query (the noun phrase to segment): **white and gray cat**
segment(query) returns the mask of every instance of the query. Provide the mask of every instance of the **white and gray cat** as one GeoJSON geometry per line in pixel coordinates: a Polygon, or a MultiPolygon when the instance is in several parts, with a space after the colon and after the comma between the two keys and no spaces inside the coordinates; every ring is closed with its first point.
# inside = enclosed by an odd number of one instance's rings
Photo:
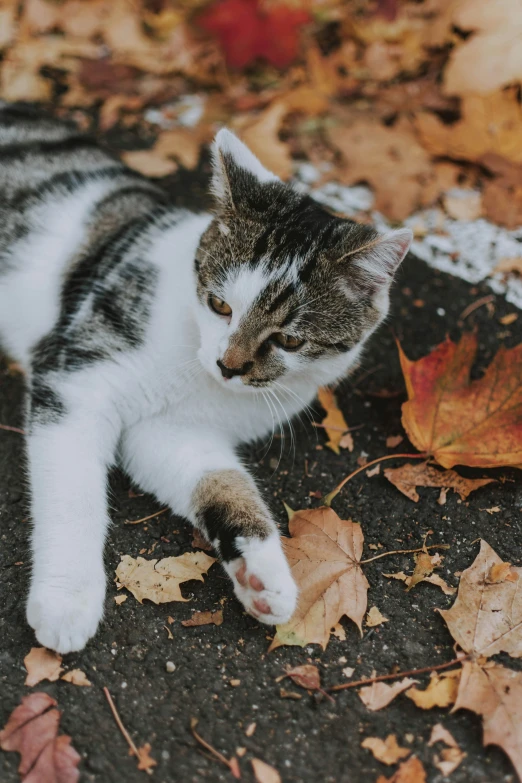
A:
{"type": "Polygon", "coordinates": [[[33,569],[26,616],[41,644],[63,653],[81,649],[95,633],[103,613],[106,577],[102,555],[108,526],[107,473],[117,460],[136,483],[196,525],[213,544],[245,610],[266,624],[284,623],[294,612],[298,593],[281,547],[278,529],[252,478],[235,454],[239,444],[268,435],[281,411],[290,418],[313,399],[318,386],[341,380],[360,355],[363,344],[387,314],[390,283],[412,240],[409,229],[379,235],[373,228],[338,218],[270,173],[232,133],[221,129],[213,145],[214,214],[197,214],[170,206],[161,188],[115,160],[74,127],[22,106],[0,105],[0,338],[4,350],[26,369],[28,381],[27,443],[31,489],[33,569]]]}

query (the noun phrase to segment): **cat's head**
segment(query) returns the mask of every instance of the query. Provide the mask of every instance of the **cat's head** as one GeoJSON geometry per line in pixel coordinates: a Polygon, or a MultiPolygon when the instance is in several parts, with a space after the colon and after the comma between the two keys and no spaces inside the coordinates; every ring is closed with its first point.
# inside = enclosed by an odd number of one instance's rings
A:
{"type": "Polygon", "coordinates": [[[389,289],[395,272],[409,248],[413,236],[407,228],[381,235],[373,228],[334,216],[308,196],[297,192],[264,168],[246,146],[229,131],[221,130],[217,135],[213,147],[213,190],[217,204],[216,215],[202,238],[196,257],[197,292],[199,301],[198,318],[201,335],[200,362],[217,380],[232,390],[253,391],[302,376],[320,385],[342,378],[355,361],[364,342],[387,315],[389,304],[389,289]]]}

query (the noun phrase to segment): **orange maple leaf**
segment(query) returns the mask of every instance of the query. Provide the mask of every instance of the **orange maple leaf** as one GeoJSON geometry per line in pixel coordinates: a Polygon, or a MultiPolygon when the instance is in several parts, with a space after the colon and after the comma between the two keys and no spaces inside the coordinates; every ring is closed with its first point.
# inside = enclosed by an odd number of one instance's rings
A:
{"type": "Polygon", "coordinates": [[[458,464],[473,467],[488,467],[511,466],[522,468],[522,343],[511,349],[501,348],[481,378],[471,382],[470,371],[477,351],[477,336],[467,332],[457,344],[448,338],[428,355],[417,361],[409,361],[399,344],[400,359],[409,399],[402,407],[402,422],[411,441],[417,449],[430,455],[443,467],[450,468],[458,464]]]}

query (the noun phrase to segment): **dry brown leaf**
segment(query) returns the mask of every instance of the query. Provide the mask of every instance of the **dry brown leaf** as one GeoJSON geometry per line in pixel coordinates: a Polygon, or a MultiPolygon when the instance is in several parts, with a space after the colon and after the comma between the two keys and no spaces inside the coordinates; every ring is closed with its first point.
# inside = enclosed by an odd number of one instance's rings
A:
{"type": "Polygon", "coordinates": [[[377,783],[427,783],[427,779],[426,772],[420,760],[415,756],[402,763],[394,775],[390,778],[386,778],[380,775],[376,782],[377,783]]]}
{"type": "Polygon", "coordinates": [[[162,177],[171,174],[177,170],[178,166],[175,162],[151,149],[151,150],[130,151],[122,153],[121,157],[125,164],[131,168],[147,176],[154,177],[162,177]]]}
{"type": "Polygon", "coordinates": [[[518,572],[512,568],[511,563],[507,562],[503,562],[492,565],[490,570],[486,578],[486,582],[489,584],[494,584],[506,581],[516,582],[519,578],[518,572]]]}
{"type": "Polygon", "coordinates": [[[274,103],[262,112],[260,116],[251,124],[243,129],[241,134],[244,141],[267,169],[283,179],[288,179],[292,173],[292,162],[288,145],[280,140],[278,135],[284,118],[288,111],[283,101],[274,103]]]}
{"type": "Polygon", "coordinates": [[[188,601],[181,595],[180,584],[190,580],[196,580],[203,581],[203,576],[216,560],[203,552],[190,552],[177,557],[169,557],[159,560],[147,560],[141,557],[135,559],[128,555],[123,555],[116,571],[116,575],[118,582],[129,590],[140,603],[147,599],[157,604],[172,601],[188,601]]]}
{"type": "MultiPolygon", "coordinates": [[[[437,574],[430,574],[419,581],[436,585],[441,588],[445,595],[452,595],[456,593],[457,589],[447,584],[446,581],[437,574]]],[[[406,584],[407,589],[409,589],[411,585],[411,581],[412,577],[407,575],[402,571],[394,573],[382,573],[386,578],[390,578],[402,581],[406,584]]]]}
{"type": "Polygon", "coordinates": [[[57,702],[46,693],[37,692],[24,697],[21,703],[11,714],[6,725],[0,733],[0,747],[5,751],[14,751],[19,753],[21,757],[18,769],[20,776],[29,783],[77,783],[80,775],[77,766],[82,758],[71,745],[71,738],[66,735],[57,736],[60,718],[60,713],[56,708],[57,702]]]}
{"type": "Polygon", "coordinates": [[[156,766],[158,762],[150,756],[151,747],[150,743],[146,743],[142,746],[137,748],[137,756],[138,760],[137,769],[142,771],[146,771],[150,774],[149,770],[156,766]]]}
{"type": "Polygon", "coordinates": [[[489,663],[485,666],[467,660],[463,665],[463,671],[457,701],[453,711],[464,708],[471,710],[482,716],[484,730],[483,745],[495,744],[501,747],[510,758],[518,774],[522,779],[522,672],[513,671],[497,664],[489,663]]]}
{"type": "Polygon", "coordinates": [[[368,612],[366,616],[366,625],[369,627],[374,627],[382,624],[386,622],[389,622],[388,618],[384,617],[380,611],[376,606],[372,606],[368,612]]]}
{"type": "Polygon", "coordinates": [[[439,756],[435,755],[433,762],[436,767],[440,770],[445,777],[449,776],[460,764],[466,755],[460,748],[451,733],[439,723],[433,727],[428,745],[430,747],[439,741],[444,743],[448,746],[442,750],[439,756]]]}
{"type": "Polygon", "coordinates": [[[62,675],[60,679],[75,685],[77,686],[86,687],[93,685],[88,679],[84,672],[79,669],[74,669],[69,671],[62,675]]]}
{"type": "Polygon", "coordinates": [[[388,735],[385,740],[375,737],[368,737],[363,740],[360,746],[371,751],[376,760],[388,765],[394,764],[406,757],[411,753],[410,749],[405,748],[398,746],[396,735],[388,735]]]}
{"type": "Polygon", "coordinates": [[[423,146],[430,154],[463,160],[477,161],[488,153],[494,153],[516,163],[522,163],[522,148],[519,131],[522,121],[522,108],[518,102],[516,90],[507,90],[484,96],[475,95],[465,97],[462,102],[461,110],[462,118],[452,125],[446,125],[433,114],[425,112],[419,114],[416,119],[416,126],[423,146]]]}
{"type": "Polygon", "coordinates": [[[155,153],[164,158],[175,158],[181,165],[190,170],[195,168],[199,161],[201,145],[205,140],[209,140],[202,128],[176,128],[161,133],[153,149],[155,153]]]}
{"type": "Polygon", "coordinates": [[[123,603],[127,600],[128,596],[127,594],[121,594],[116,596],[115,596],[114,600],[117,605],[121,605],[123,603]]]}
{"type": "Polygon", "coordinates": [[[203,611],[205,612],[195,611],[190,619],[181,621],[182,625],[187,627],[213,624],[219,627],[223,622],[223,610],[219,610],[215,611],[203,611]]]}
{"type": "Polygon", "coordinates": [[[463,500],[467,499],[470,493],[496,480],[491,478],[477,479],[468,479],[461,476],[453,470],[441,470],[425,462],[413,464],[409,463],[397,468],[388,468],[384,470],[384,474],[389,481],[414,502],[418,502],[420,498],[416,490],[417,486],[430,487],[451,488],[463,500]]]}
{"type": "Polygon", "coordinates": [[[401,120],[392,128],[385,127],[373,118],[357,120],[351,127],[334,127],[329,132],[331,142],[341,152],[346,165],[340,175],[346,184],[354,184],[360,182],[367,182],[375,192],[375,208],[394,220],[402,220],[411,214],[420,203],[422,191],[431,174],[431,166],[429,156],[424,148],[419,144],[409,123],[405,120],[401,120]]]}
{"type": "Polygon", "coordinates": [[[380,463],[376,465],[371,469],[365,472],[368,477],[372,477],[376,475],[379,475],[381,470],[381,465],[380,463]]]}
{"type": "Polygon", "coordinates": [[[483,211],[482,202],[482,196],[480,191],[461,188],[454,188],[445,193],[443,199],[443,205],[448,215],[455,220],[466,221],[473,221],[481,217],[483,211]]]}
{"type": "Polygon", "coordinates": [[[433,571],[440,563],[440,558],[435,555],[431,555],[427,552],[423,551],[415,555],[415,568],[407,586],[407,590],[412,589],[415,585],[424,580],[431,575],[433,571]]]}
{"type": "Polygon", "coordinates": [[[320,644],[324,649],[328,643],[331,630],[344,614],[353,620],[361,631],[362,621],[366,611],[368,583],[359,564],[364,540],[360,524],[342,520],[331,508],[322,507],[317,509],[296,512],[288,524],[292,539],[283,539],[286,556],[299,589],[298,605],[293,617],[289,623],[277,627],[277,632],[269,649],[273,650],[282,644],[304,646],[311,643],[320,644]]]}
{"type": "Polygon", "coordinates": [[[255,779],[259,783],[282,783],[281,778],[278,772],[275,768],[259,759],[253,758],[251,761],[255,779]]]}
{"type": "Polygon", "coordinates": [[[32,687],[43,680],[48,680],[53,682],[59,679],[63,669],[61,665],[62,661],[62,657],[55,652],[42,647],[38,648],[32,648],[30,652],[24,657],[24,664],[28,673],[25,682],[28,687],[32,687]]]}
{"type": "Polygon", "coordinates": [[[510,573],[515,574],[519,577],[516,581],[487,582],[493,566],[502,565],[503,561],[485,541],[481,540],[480,552],[474,562],[461,576],[457,599],[449,610],[439,610],[445,621],[454,639],[465,652],[488,657],[504,651],[515,657],[522,657],[522,595],[519,585],[522,568],[511,567],[510,573]]]}
{"type": "Polygon", "coordinates": [[[444,85],[445,92],[458,95],[490,93],[522,79],[522,54],[520,43],[522,36],[522,8],[518,0],[498,0],[492,3],[487,0],[462,0],[455,7],[453,22],[459,28],[466,31],[475,31],[473,35],[452,50],[445,72],[444,85]]]}
{"type": "Polygon", "coordinates": [[[314,664],[305,664],[293,668],[287,669],[285,674],[277,678],[276,682],[280,681],[286,677],[290,677],[295,684],[307,690],[316,690],[321,688],[319,669],[314,664]]]}
{"type": "Polygon", "coordinates": [[[18,3],[13,0],[0,4],[0,50],[1,50],[8,46],[15,37],[17,27],[16,22],[18,7],[18,3]]]}
{"type": "Polygon", "coordinates": [[[349,428],[342,412],[339,408],[337,402],[336,397],[332,390],[326,387],[321,387],[318,391],[318,399],[320,404],[327,414],[321,422],[325,429],[328,439],[327,446],[333,450],[336,454],[340,454],[340,448],[347,448],[351,453],[354,447],[352,435],[348,431],[349,428]]]}
{"type": "Polygon", "coordinates": [[[375,682],[368,686],[363,687],[357,692],[360,698],[368,709],[372,711],[378,711],[389,705],[394,698],[414,685],[417,681],[409,678],[405,678],[396,682],[392,685],[382,682],[375,682]]]}
{"type": "Polygon", "coordinates": [[[397,436],[388,436],[386,439],[386,447],[392,449],[396,447],[404,440],[404,436],[400,435],[395,435],[397,436]]]}
{"type": "Polygon", "coordinates": [[[428,687],[423,690],[413,687],[407,691],[406,696],[412,700],[417,706],[423,709],[431,709],[434,707],[446,707],[456,702],[461,673],[461,669],[456,669],[438,676],[437,672],[432,673],[428,687]]]}

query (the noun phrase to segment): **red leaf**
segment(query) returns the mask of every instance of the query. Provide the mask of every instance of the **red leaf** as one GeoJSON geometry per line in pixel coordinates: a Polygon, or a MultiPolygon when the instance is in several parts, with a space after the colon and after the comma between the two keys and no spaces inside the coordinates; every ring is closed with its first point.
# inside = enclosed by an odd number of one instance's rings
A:
{"type": "Polygon", "coordinates": [[[242,68],[259,58],[263,58],[276,67],[285,68],[297,58],[299,44],[298,35],[299,28],[310,21],[310,16],[306,11],[282,4],[263,11],[258,0],[221,0],[205,12],[199,19],[199,24],[206,30],[218,38],[224,50],[228,64],[234,68],[242,68]]]}
{"type": "Polygon", "coordinates": [[[60,713],[56,708],[57,702],[46,693],[37,692],[23,698],[21,703],[12,713],[5,727],[0,733],[0,747],[6,751],[17,751],[21,757],[19,772],[24,783],[77,783],[79,777],[78,764],[81,758],[70,744],[70,737],[65,735],[57,736],[60,717],[60,713]]]}

